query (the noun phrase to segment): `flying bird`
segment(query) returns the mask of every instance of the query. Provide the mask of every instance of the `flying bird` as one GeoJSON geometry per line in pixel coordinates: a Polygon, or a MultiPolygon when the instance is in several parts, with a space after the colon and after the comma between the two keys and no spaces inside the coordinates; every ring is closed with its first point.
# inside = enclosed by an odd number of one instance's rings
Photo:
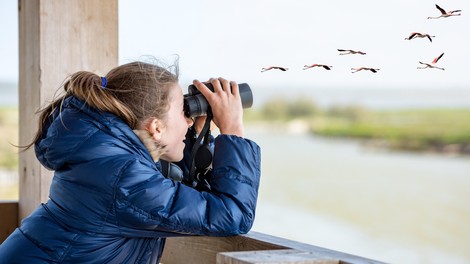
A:
{"type": "Polygon", "coordinates": [[[303,71],[304,70],[309,69],[315,67],[322,67],[327,70],[332,70],[330,69],[334,66],[330,66],[322,64],[313,64],[311,65],[304,65],[303,71]]]}
{"type": "Polygon", "coordinates": [[[342,55],[355,54],[366,55],[366,53],[361,51],[350,50],[340,49],[336,49],[341,53],[338,55],[342,55]]]}
{"type": "Polygon", "coordinates": [[[277,69],[283,71],[287,71],[288,69],[288,68],[276,66],[272,66],[264,68],[263,69],[262,67],[261,72],[269,71],[270,70],[277,69]]]}
{"type": "Polygon", "coordinates": [[[443,53],[438,56],[439,57],[434,58],[434,60],[430,63],[426,63],[419,61],[420,65],[421,64],[426,66],[417,67],[417,69],[435,68],[437,69],[444,70],[446,69],[439,67],[436,66],[436,64],[443,56],[445,54],[443,53]]]}
{"type": "Polygon", "coordinates": [[[435,7],[441,12],[441,15],[436,17],[428,17],[428,19],[432,19],[445,18],[452,16],[460,16],[461,14],[460,15],[461,10],[458,10],[446,11],[438,5],[436,3],[435,7]]]}
{"type": "Polygon", "coordinates": [[[416,32],[412,32],[406,39],[405,37],[405,40],[409,40],[417,38],[428,38],[430,42],[432,42],[432,38],[436,37],[434,36],[432,36],[428,34],[416,32]]]}
{"type": "Polygon", "coordinates": [[[352,72],[352,73],[356,73],[356,72],[364,70],[367,71],[367,70],[373,72],[373,73],[377,73],[380,69],[374,68],[364,67],[360,67],[358,68],[351,68],[352,72]]]}

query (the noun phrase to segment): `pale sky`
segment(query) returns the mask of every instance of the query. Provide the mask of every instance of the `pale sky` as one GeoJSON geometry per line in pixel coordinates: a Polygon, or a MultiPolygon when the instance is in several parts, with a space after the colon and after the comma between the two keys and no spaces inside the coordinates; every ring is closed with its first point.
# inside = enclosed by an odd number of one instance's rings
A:
{"type": "Polygon", "coordinates": [[[315,87],[320,86],[368,86],[382,88],[401,86],[439,86],[447,88],[453,86],[470,87],[469,67],[465,65],[470,58],[470,29],[470,1],[451,0],[436,2],[443,8],[449,10],[462,9],[462,16],[429,20],[427,16],[436,16],[440,14],[434,5],[435,1],[415,0],[378,1],[374,0],[342,1],[337,0],[325,1],[299,0],[292,1],[278,0],[248,0],[226,1],[215,0],[197,1],[141,1],[120,0],[120,57],[121,63],[147,53],[164,57],[176,52],[181,58],[181,69],[184,77],[201,79],[220,76],[259,84],[287,86],[296,85],[315,87]],[[444,56],[438,63],[447,70],[417,70],[418,61],[429,62],[443,52],[444,56]],[[403,40],[413,31],[434,34],[433,44],[426,39],[403,40]],[[350,67],[367,66],[382,69],[376,74],[362,72],[351,74],[350,67]],[[303,65],[315,63],[333,65],[332,72],[320,69],[302,70],[303,65]],[[366,51],[366,56],[357,55],[339,56],[338,48],[366,51]],[[272,65],[289,67],[288,72],[274,71],[261,73],[260,68],[272,65]]]}
{"type": "MultiPolygon", "coordinates": [[[[194,1],[186,0],[163,1],[147,0],[119,0],[119,60],[121,64],[138,59],[143,55],[151,55],[171,62],[172,54],[178,54],[180,58],[181,81],[184,86],[194,79],[206,80],[211,77],[223,77],[240,82],[247,82],[254,88],[277,91],[293,89],[319,89],[339,87],[350,89],[360,88],[387,89],[429,88],[442,89],[464,88],[470,90],[470,79],[468,63],[470,56],[470,30],[470,1],[448,0],[444,1],[408,0],[383,1],[369,0],[348,1],[344,0],[317,1],[307,0],[236,0],[231,1],[215,0],[194,1]],[[446,10],[462,9],[462,16],[429,20],[427,16],[436,16],[441,13],[434,7],[436,3],[446,10]],[[438,63],[445,71],[435,69],[417,70],[418,61],[429,62],[443,52],[444,56],[438,63]],[[403,40],[414,31],[435,35],[432,44],[426,39],[403,40]],[[379,73],[363,72],[352,74],[350,68],[362,66],[380,68],[379,73]],[[339,56],[338,48],[365,51],[367,56],[353,55],[339,56]],[[315,63],[332,65],[333,69],[329,71],[318,68],[302,70],[304,65],[315,63]],[[282,66],[290,69],[285,72],[277,71],[259,72],[264,66],[282,66]]],[[[0,4],[0,79],[17,79],[18,69],[17,17],[17,0],[3,0],[0,4]]]]}

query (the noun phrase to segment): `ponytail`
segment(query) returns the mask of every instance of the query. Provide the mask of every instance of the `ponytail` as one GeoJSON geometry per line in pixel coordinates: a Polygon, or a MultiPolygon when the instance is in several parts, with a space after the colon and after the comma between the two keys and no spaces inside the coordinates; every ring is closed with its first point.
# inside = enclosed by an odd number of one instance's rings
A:
{"type": "Polygon", "coordinates": [[[176,63],[171,68],[176,69],[174,73],[167,69],[153,64],[141,62],[132,62],[115,68],[109,72],[106,76],[101,77],[92,72],[82,71],[72,74],[64,84],[63,88],[66,94],[54,100],[48,105],[37,112],[40,114],[38,130],[32,142],[25,146],[21,146],[24,151],[28,149],[41,139],[44,132],[45,126],[51,119],[56,117],[54,113],[60,113],[64,99],[68,97],[73,96],[85,102],[87,105],[100,111],[112,113],[120,118],[132,129],[136,129],[139,123],[150,117],[154,117],[159,119],[163,119],[169,108],[169,88],[173,85],[178,83],[178,67],[176,63]]]}
{"type": "Polygon", "coordinates": [[[108,82],[106,77],[101,77],[93,73],[84,71],[80,71],[72,75],[68,81],[64,84],[64,89],[68,95],[72,95],[84,101],[90,106],[104,112],[109,112],[114,114],[124,120],[129,126],[133,127],[138,123],[136,116],[129,107],[124,104],[116,97],[116,93],[114,93],[107,83],[108,82]],[[103,84],[103,78],[106,80],[103,84]]]}

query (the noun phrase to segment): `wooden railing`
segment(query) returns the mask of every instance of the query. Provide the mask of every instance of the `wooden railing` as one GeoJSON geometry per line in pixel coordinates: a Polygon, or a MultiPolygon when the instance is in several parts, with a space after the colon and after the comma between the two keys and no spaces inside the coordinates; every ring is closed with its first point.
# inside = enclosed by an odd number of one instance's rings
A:
{"type": "MultiPolygon", "coordinates": [[[[218,264],[246,264],[257,263],[312,264],[355,263],[359,264],[374,263],[383,263],[377,261],[332,250],[311,245],[252,231],[245,235],[226,237],[189,236],[185,237],[168,238],[166,243],[164,252],[161,263],[166,264],[209,264],[213,263],[218,264]]],[[[4,241],[9,234],[18,226],[18,204],[16,201],[8,202],[0,202],[0,243],[4,241]]]]}

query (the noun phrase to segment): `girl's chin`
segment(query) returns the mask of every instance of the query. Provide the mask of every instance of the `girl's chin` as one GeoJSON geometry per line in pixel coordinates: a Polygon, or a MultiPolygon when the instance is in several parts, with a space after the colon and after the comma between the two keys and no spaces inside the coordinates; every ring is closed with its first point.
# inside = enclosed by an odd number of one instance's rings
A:
{"type": "Polygon", "coordinates": [[[173,162],[178,162],[182,160],[184,156],[183,155],[183,154],[179,155],[171,155],[173,156],[165,155],[161,156],[161,160],[162,159],[166,161],[173,162]]]}
{"type": "Polygon", "coordinates": [[[184,157],[184,152],[185,144],[182,142],[181,148],[179,152],[180,153],[170,153],[167,148],[167,150],[160,158],[166,161],[173,162],[177,162],[181,161],[184,157]]]}

